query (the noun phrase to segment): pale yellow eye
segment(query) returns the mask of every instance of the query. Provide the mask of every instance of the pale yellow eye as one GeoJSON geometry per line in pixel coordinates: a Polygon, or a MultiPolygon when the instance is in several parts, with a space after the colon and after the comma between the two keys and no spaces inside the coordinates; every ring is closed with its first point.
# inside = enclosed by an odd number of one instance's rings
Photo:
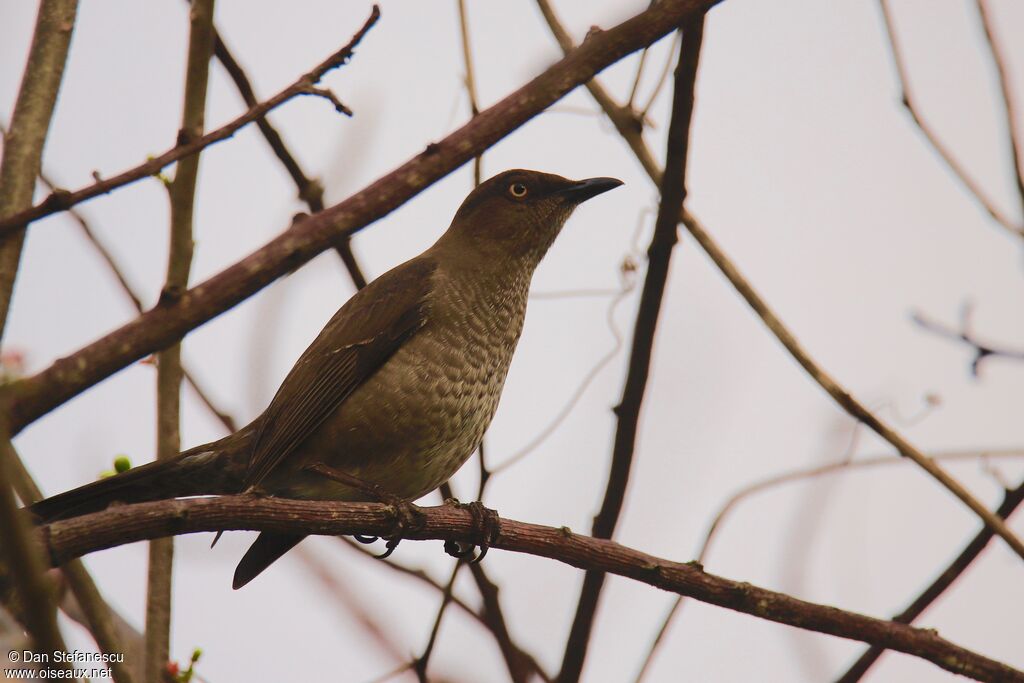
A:
{"type": "Polygon", "coordinates": [[[509,192],[514,198],[521,199],[527,195],[528,191],[527,187],[523,183],[518,182],[512,183],[509,187],[509,192]]]}

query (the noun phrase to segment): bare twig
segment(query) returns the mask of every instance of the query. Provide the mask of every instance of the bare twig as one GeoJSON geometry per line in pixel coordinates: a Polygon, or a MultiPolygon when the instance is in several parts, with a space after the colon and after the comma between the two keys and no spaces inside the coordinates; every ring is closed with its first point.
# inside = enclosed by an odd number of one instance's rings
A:
{"type": "MultiPolygon", "coordinates": [[[[537,434],[525,445],[507,457],[493,469],[493,473],[497,474],[516,464],[531,453],[549,438],[568,417],[591,383],[612,360],[619,354],[624,342],[622,334],[615,323],[614,315],[618,306],[633,289],[635,285],[631,279],[626,279],[621,290],[610,290],[614,296],[609,306],[606,318],[608,326],[614,338],[613,346],[586,374],[562,409],[552,418],[548,425],[537,434]]],[[[586,294],[572,293],[572,297],[586,294]]],[[[604,295],[605,290],[599,290],[604,295]]]]}
{"type": "Polygon", "coordinates": [[[176,303],[156,308],[30,378],[8,385],[10,429],[14,432],[126,365],[182,337],[185,333],[226,310],[335,244],[340,235],[353,233],[407,201],[441,177],[455,169],[514,130],[601,69],[673,30],[687,14],[710,7],[716,0],[665,0],[615,27],[593,34],[582,46],[511,95],[486,110],[454,133],[341,203],[296,223],[286,232],[252,254],[190,290],[176,303]]]}
{"type": "Polygon", "coordinates": [[[443,617],[451,601],[453,588],[459,571],[462,565],[462,561],[456,561],[452,571],[451,576],[442,593],[442,602],[437,612],[428,641],[423,653],[416,659],[413,668],[420,683],[428,683],[426,672],[437,638],[443,617]]]}
{"type": "MultiPolygon", "coordinates": [[[[465,70],[465,83],[472,117],[479,115],[480,111],[478,101],[476,83],[471,48],[467,14],[464,0],[457,0],[457,4],[459,21],[462,51],[465,70]]],[[[473,174],[475,187],[481,183],[482,168],[482,154],[478,154],[474,158],[473,174]]]]}
{"type": "Polygon", "coordinates": [[[1001,51],[998,46],[995,36],[995,27],[988,8],[988,0],[977,0],[977,5],[988,48],[997,72],[1005,117],[1012,169],[1016,184],[1021,211],[1021,219],[1024,224],[1024,171],[1021,157],[1024,152],[1024,140],[1019,128],[1020,122],[1011,85],[1011,79],[1001,51]]]}
{"type": "MultiPolygon", "coordinates": [[[[894,447],[902,455],[914,461],[971,509],[989,526],[1020,556],[1024,559],[1024,546],[1001,519],[984,506],[959,483],[855,399],[817,364],[801,347],[791,332],[786,328],[694,217],[684,210],[681,216],[683,224],[737,291],[748,303],[769,329],[811,377],[849,414],[866,425],[894,447]]],[[[660,174],[651,173],[651,179],[660,181],[660,174]]]]}
{"type": "Polygon", "coordinates": [[[1024,226],[1016,224],[998,210],[995,204],[982,187],[969,175],[938,136],[921,116],[909,88],[908,72],[896,34],[893,20],[889,9],[888,0],[879,0],[882,15],[893,58],[898,84],[901,91],[901,101],[914,123],[927,141],[961,183],[989,215],[992,219],[1009,232],[1024,238],[1024,226]]]}
{"type": "Polygon", "coordinates": [[[322,586],[325,592],[343,606],[359,624],[362,632],[368,635],[389,658],[399,663],[406,659],[406,654],[393,639],[394,635],[386,626],[379,622],[374,613],[363,605],[360,599],[344,580],[339,579],[336,575],[336,568],[324,561],[305,544],[300,544],[294,551],[302,561],[306,568],[322,586]]]}
{"type": "MultiPolygon", "coordinates": [[[[817,466],[797,469],[756,481],[736,491],[719,508],[708,528],[695,561],[705,562],[712,540],[721,529],[727,516],[744,500],[754,495],[784,484],[805,480],[825,475],[867,468],[910,463],[906,458],[890,456],[869,456],[855,460],[845,457],[835,462],[817,466]]],[[[684,598],[679,597],[672,604],[662,622],[635,679],[635,683],[641,683],[649,669],[670,626],[681,608],[684,598]]],[[[991,457],[1024,457],[1024,449],[1011,449],[990,451],[980,450],[944,452],[929,456],[938,461],[954,461],[984,459],[991,457]]]]}
{"type": "MultiPolygon", "coordinates": [[[[18,597],[17,613],[31,639],[35,652],[68,651],[56,623],[55,589],[46,575],[46,564],[38,546],[33,541],[32,532],[27,519],[18,508],[12,484],[15,479],[12,457],[13,449],[8,436],[0,432],[0,547],[7,570],[18,597]]],[[[69,669],[68,665],[48,659],[43,664],[48,669],[69,669]]]]}
{"type": "MultiPolygon", "coordinates": [[[[270,122],[268,116],[264,116],[254,121],[257,127],[294,182],[298,191],[298,195],[307,205],[312,213],[316,213],[324,209],[323,195],[324,191],[321,183],[308,177],[285,144],[281,136],[270,122]]],[[[256,107],[259,103],[252,84],[247,75],[230,51],[217,30],[214,32],[214,55],[225,69],[248,107],[256,107]]],[[[359,290],[368,283],[352,251],[349,237],[345,236],[335,245],[335,249],[344,264],[355,287],[359,290]]]]}
{"type": "MultiPolygon", "coordinates": [[[[493,549],[522,552],[559,561],[589,571],[612,573],[719,606],[804,629],[876,644],[923,658],[947,670],[981,680],[1024,681],[1024,673],[941,639],[934,630],[920,629],[808,602],[746,583],[732,581],[704,572],[700,565],[674,562],[633,550],[609,540],[578,535],[568,530],[501,519],[499,537],[491,544],[493,549]]],[[[164,535],[242,529],[288,533],[339,535],[387,535],[393,533],[400,518],[392,506],[382,504],[305,501],[242,495],[169,500],[120,506],[40,527],[37,535],[53,565],[91,552],[164,535]]],[[[450,505],[417,508],[418,527],[402,530],[406,540],[442,539],[468,543],[480,543],[481,527],[469,511],[450,505]]]]}
{"type": "Polygon", "coordinates": [[[671,72],[672,61],[671,54],[674,53],[679,36],[677,35],[673,37],[673,42],[669,52],[669,56],[665,61],[664,65],[655,86],[649,96],[647,102],[641,109],[638,114],[642,121],[647,121],[648,113],[649,112],[664,86],[668,81],[668,77],[671,72]]]}
{"type": "Polygon", "coordinates": [[[480,563],[471,563],[469,568],[480,592],[483,604],[482,616],[497,642],[508,666],[510,675],[513,681],[528,681],[532,672],[545,681],[551,681],[550,677],[542,668],[534,657],[519,647],[512,639],[499,598],[500,589],[487,575],[480,563]]]}
{"type": "MultiPolygon", "coordinates": [[[[910,624],[916,619],[963,574],[989,543],[994,534],[990,528],[984,526],[954,560],[905,610],[893,618],[894,622],[910,624]]],[[[879,646],[871,646],[844,674],[837,679],[837,683],[853,683],[860,680],[867,671],[886,649],[879,646]]],[[[1002,503],[995,513],[1005,520],[1024,500],[1024,481],[1014,489],[1006,492],[1002,503]]]]}
{"type": "Polygon", "coordinates": [[[276,95],[249,110],[229,123],[207,134],[187,140],[179,140],[175,147],[133,168],[75,191],[64,191],[52,193],[42,202],[28,209],[3,218],[0,222],[0,234],[50,214],[65,210],[81,202],[112,191],[125,185],[156,174],[170,164],[196,154],[210,145],[228,138],[244,126],[264,116],[272,110],[297,96],[312,94],[321,96],[326,93],[316,90],[314,86],[327,72],[346,63],[353,53],[354,49],[379,18],[379,9],[375,6],[369,18],[348,44],[333,54],[312,70],[276,95]]]}
{"type": "MultiPolygon", "coordinates": [[[[383,566],[389,569],[413,578],[427,585],[438,592],[443,592],[445,587],[421,569],[413,568],[402,564],[390,557],[387,562],[381,563],[373,551],[347,537],[338,538],[350,548],[368,559],[373,559],[378,566],[383,566]]],[[[479,622],[482,626],[487,627],[488,625],[481,614],[457,596],[453,595],[451,602],[466,614],[479,622]]]]}
{"type": "MultiPolygon", "coordinates": [[[[117,626],[128,626],[126,622],[105,602],[94,581],[82,562],[76,559],[62,565],[61,570],[73,596],[75,605],[80,613],[77,618],[86,626],[102,652],[110,654],[121,653],[127,655],[124,662],[111,660],[108,664],[115,683],[131,683],[135,677],[132,672],[142,673],[141,661],[142,657],[141,637],[137,633],[135,641],[129,643],[127,638],[122,638],[117,626]]],[[[6,451],[7,473],[16,493],[23,504],[28,505],[39,501],[44,497],[37,484],[31,476],[13,445],[9,440],[0,445],[6,451]]],[[[66,599],[61,601],[61,607],[67,614],[66,599]]]]}
{"type": "MultiPolygon", "coordinates": [[[[0,171],[0,217],[16,213],[31,203],[42,155],[65,66],[77,9],[77,0],[43,0],[40,4],[28,58],[17,97],[9,131],[5,134],[0,171]]],[[[42,652],[66,649],[57,625],[53,589],[44,573],[45,565],[32,541],[27,521],[18,509],[13,485],[17,478],[17,467],[4,405],[0,402],[0,542],[12,582],[20,598],[20,614],[36,650],[42,652]]],[[[14,223],[11,231],[0,238],[0,339],[4,332],[25,235],[24,223],[14,223]]],[[[49,669],[66,669],[50,660],[44,665],[49,669]]]]}
{"type": "Polygon", "coordinates": [[[1013,360],[1024,360],[1024,350],[1005,347],[998,347],[979,341],[970,328],[970,320],[971,306],[965,306],[963,310],[960,329],[955,329],[932,319],[919,312],[914,313],[912,317],[913,321],[924,329],[941,337],[961,342],[972,348],[974,353],[970,366],[971,373],[974,377],[978,377],[980,363],[988,357],[1001,357],[1013,360]]]}
{"type": "MultiPolygon", "coordinates": [[[[187,290],[193,255],[193,221],[195,192],[200,156],[196,154],[178,161],[174,179],[168,189],[170,208],[169,242],[167,274],[161,297],[163,303],[174,302],[187,290]]],[[[157,681],[162,678],[168,662],[172,603],[173,537],[150,542],[146,611],[145,641],[146,681],[157,681]]],[[[193,0],[190,7],[190,26],[180,141],[184,144],[203,136],[209,67],[213,47],[213,30],[214,0],[193,0]]],[[[180,451],[180,392],[182,379],[181,344],[177,342],[157,353],[157,459],[170,459],[180,451]]]]}
{"type": "Polygon", "coordinates": [[[1020,557],[1024,559],[1024,545],[1001,519],[982,504],[963,486],[891,427],[870,411],[841,386],[813,360],[765,302],[722,251],[695,217],[684,211],[683,222],[689,232],[733,286],[803,369],[851,416],[864,424],[896,449],[900,454],[916,463],[968,507],[1003,539],[1020,557]]]}
{"type": "MultiPolygon", "coordinates": [[[[660,178],[660,169],[643,141],[642,132],[643,126],[642,119],[631,108],[618,105],[602,86],[595,80],[587,80],[586,88],[600,105],[620,134],[631,148],[648,175],[656,175],[660,178]]],[[[556,16],[549,0],[537,0],[538,6],[563,52],[567,55],[576,48],[571,38],[556,16]]]]}
{"type": "MultiPolygon", "coordinates": [[[[612,538],[624,502],[634,451],[640,411],[648,377],[657,322],[667,280],[672,250],[677,241],[678,218],[686,195],[686,164],[696,79],[703,36],[704,16],[699,14],[685,20],[681,26],[684,35],[676,69],[671,120],[668,134],[666,167],[660,186],[661,200],[652,240],[648,252],[648,267],[638,309],[626,381],[621,401],[615,410],[618,420],[607,487],[600,511],[594,520],[592,535],[598,538],[612,538]]],[[[558,683],[575,683],[581,675],[600,594],[606,574],[589,570],[585,577],[558,678],[558,683]]]]}
{"type": "MultiPolygon", "coordinates": [[[[141,298],[137,291],[132,287],[116,259],[97,234],[83,214],[73,207],[66,212],[81,229],[86,239],[92,245],[117,281],[121,290],[128,298],[137,312],[142,313],[143,307],[141,298]]],[[[202,387],[187,368],[183,368],[185,379],[203,404],[217,420],[219,420],[229,433],[238,429],[234,420],[227,412],[217,407],[208,393],[202,387]]],[[[56,190],[56,185],[42,167],[39,174],[39,180],[51,191],[56,190]]],[[[0,121],[0,134],[6,135],[7,127],[0,121]]]]}
{"type": "MultiPolygon", "coordinates": [[[[8,132],[5,136],[0,171],[0,219],[15,215],[31,204],[44,146],[63,74],[77,10],[77,0],[43,0],[40,4],[29,54],[8,132]]],[[[0,234],[0,340],[3,335],[22,249],[27,220],[10,220],[10,230],[0,234]]]]}
{"type": "MultiPolygon", "coordinates": [[[[482,565],[478,561],[469,565],[483,602],[483,610],[478,616],[484,626],[491,632],[497,643],[507,666],[510,677],[514,683],[528,683],[532,673],[546,681],[552,680],[533,656],[522,649],[512,640],[499,598],[499,588],[487,575],[482,565]]],[[[484,444],[482,442],[477,452],[480,474],[476,499],[482,502],[485,489],[492,474],[487,468],[484,444]]],[[[449,481],[439,486],[439,492],[443,500],[456,498],[449,481]]]]}

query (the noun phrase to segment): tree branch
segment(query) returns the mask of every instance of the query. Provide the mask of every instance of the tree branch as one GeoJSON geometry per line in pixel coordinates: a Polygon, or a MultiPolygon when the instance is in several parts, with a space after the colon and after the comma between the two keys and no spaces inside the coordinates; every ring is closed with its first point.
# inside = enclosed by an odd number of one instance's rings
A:
{"type": "Polygon", "coordinates": [[[717,0],[664,0],[614,28],[594,33],[580,48],[446,138],[341,203],[297,222],[286,232],[247,257],[185,293],[179,302],[157,307],[115,331],[35,375],[7,386],[3,391],[10,392],[9,417],[11,431],[15,433],[34,420],[132,362],[182,337],[185,333],[225,311],[333,245],[340,235],[353,233],[390,212],[513,131],[605,67],[673,30],[687,14],[710,7],[717,0]]]}
{"type": "MultiPolygon", "coordinates": [[[[998,47],[994,33],[994,25],[986,0],[977,0],[977,6],[988,48],[997,73],[1005,118],[1010,158],[1020,206],[1022,225],[1024,225],[1024,171],[1022,171],[1021,155],[1024,150],[1024,136],[1018,128],[1020,123],[1011,86],[1011,79],[1001,51],[998,47]]],[[[1021,227],[1022,235],[1024,235],[1024,227],[1021,227]]]]}
{"type": "Polygon", "coordinates": [[[901,101],[914,123],[926,140],[968,192],[997,223],[1009,232],[1019,237],[1024,237],[1024,226],[1018,225],[1001,213],[981,186],[967,172],[956,159],[952,153],[920,115],[909,89],[908,73],[895,31],[887,0],[879,0],[883,20],[890,46],[897,78],[897,82],[901,92],[901,101]]]}
{"type": "MultiPolygon", "coordinates": [[[[46,566],[39,547],[33,541],[32,532],[27,518],[17,506],[12,483],[15,479],[12,457],[15,452],[8,436],[0,431],[0,548],[15,591],[18,620],[23,623],[31,639],[33,648],[38,652],[66,651],[66,647],[56,621],[55,588],[46,575],[46,566]]],[[[67,665],[59,666],[57,662],[47,661],[43,663],[47,669],[69,669],[67,665]]]]}
{"type": "MultiPolygon", "coordinates": [[[[643,140],[643,120],[631,107],[618,105],[597,80],[588,80],[585,86],[604,111],[619,133],[627,143],[648,175],[655,179],[655,183],[660,185],[661,171],[643,140]]],[[[576,48],[571,38],[556,16],[553,8],[548,0],[537,0],[538,6],[545,20],[564,53],[568,54],[576,48]]]]}
{"type": "MultiPolygon", "coordinates": [[[[169,186],[170,218],[167,275],[160,299],[163,304],[177,300],[187,288],[193,257],[193,225],[195,190],[201,155],[195,154],[178,161],[173,182],[169,186]]],[[[163,677],[169,658],[172,602],[173,538],[162,538],[150,542],[146,610],[145,639],[146,681],[158,681],[163,677]]],[[[193,0],[190,4],[190,24],[180,141],[185,144],[202,136],[204,128],[209,66],[213,48],[213,30],[214,0],[193,0]]],[[[173,458],[180,450],[180,398],[183,373],[181,362],[181,343],[177,342],[157,353],[157,460],[173,458]]]]}
{"type": "Polygon", "coordinates": [[[156,174],[169,165],[198,153],[210,145],[228,138],[244,126],[259,119],[280,105],[299,95],[318,94],[314,86],[329,71],[346,63],[353,53],[354,49],[376,22],[380,15],[378,7],[374,6],[369,18],[348,44],[333,54],[311,71],[273,97],[254,107],[227,124],[200,137],[188,140],[179,139],[175,147],[148,161],[108,179],[101,180],[75,191],[59,191],[52,193],[42,202],[30,208],[5,217],[0,222],[0,235],[43,217],[67,209],[84,201],[112,191],[118,188],[156,174]]]}
{"type": "Polygon", "coordinates": [[[722,251],[695,217],[684,211],[683,222],[687,229],[720,270],[796,361],[819,386],[827,392],[839,406],[854,418],[868,427],[905,457],[916,463],[973,511],[989,527],[1006,542],[1017,555],[1024,559],[1024,544],[1016,537],[1003,520],[982,504],[942,468],[869,410],[841,386],[811,358],[795,338],[722,251]]]}
{"type": "MultiPolygon", "coordinates": [[[[876,644],[926,659],[949,671],[987,681],[1024,681],[1024,673],[944,640],[933,630],[920,629],[805,601],[787,595],[706,573],[699,565],[680,563],[658,558],[610,541],[575,534],[566,528],[561,529],[502,519],[499,536],[490,547],[555,560],[585,570],[609,572],[712,604],[803,629],[876,644]]],[[[38,529],[38,538],[54,566],[88,553],[164,535],[244,529],[285,533],[386,536],[398,531],[400,515],[392,506],[373,503],[317,502],[239,495],[171,500],[112,507],[104,511],[54,523],[38,529]]],[[[451,505],[415,509],[423,525],[402,530],[406,540],[440,539],[479,544],[481,531],[469,511],[451,505]]]]}
{"type": "MultiPolygon", "coordinates": [[[[5,136],[0,171],[0,218],[15,214],[31,204],[44,147],[62,79],[77,11],[77,0],[43,0],[40,5],[26,67],[24,71],[9,130],[5,136]]],[[[3,336],[21,255],[27,220],[9,220],[9,230],[0,233],[0,340],[3,336]]]]}
{"type": "MultiPolygon", "coordinates": [[[[131,666],[127,663],[142,664],[142,637],[135,633],[137,642],[127,642],[128,638],[122,636],[127,624],[106,602],[88,571],[80,560],[73,560],[62,565],[62,571],[73,598],[73,605],[69,606],[67,598],[61,599],[61,608],[70,616],[86,626],[101,651],[110,654],[116,653],[137,654],[138,658],[127,657],[125,662],[109,661],[112,678],[116,683],[132,683],[136,672],[144,679],[142,666],[131,666]],[[69,613],[72,607],[77,607],[77,614],[69,613]]],[[[7,462],[7,476],[22,504],[28,505],[43,499],[43,494],[31,476],[13,445],[8,440],[0,444],[7,462]]]]}
{"type": "Polygon", "coordinates": [[[719,269],[801,367],[849,414],[866,425],[891,445],[903,456],[911,459],[966,505],[1004,540],[1020,557],[1024,558],[1024,545],[997,515],[984,506],[958,482],[854,398],[816,363],[799,344],[794,336],[782,323],[693,216],[684,211],[680,218],[687,229],[719,269]]]}
{"type": "MultiPolygon", "coordinates": [[[[305,202],[313,214],[325,209],[323,198],[324,189],[320,182],[309,178],[286,146],[281,136],[266,115],[255,120],[257,127],[275,155],[279,159],[296,186],[299,198],[305,202]]],[[[246,105],[251,108],[256,107],[258,103],[253,86],[247,75],[230,51],[216,28],[214,34],[214,55],[227,72],[246,105]]],[[[360,289],[367,284],[366,278],[354,256],[348,236],[344,236],[335,246],[335,250],[338,254],[356,288],[360,289]]]]}
{"type": "MultiPolygon", "coordinates": [[[[696,78],[703,36],[704,14],[698,14],[686,19],[681,26],[683,37],[676,71],[671,120],[668,134],[666,169],[660,185],[661,200],[648,255],[648,267],[638,309],[626,380],[621,401],[615,409],[618,420],[608,481],[602,506],[593,523],[592,534],[598,538],[612,538],[625,498],[635,446],[641,407],[649,373],[656,327],[667,280],[672,250],[677,241],[678,218],[686,195],[686,164],[696,78]]],[[[558,677],[558,683],[576,683],[581,675],[605,573],[590,571],[585,576],[558,677]]]]}
{"type": "MultiPolygon", "coordinates": [[[[919,617],[925,610],[959,578],[980,554],[995,535],[989,527],[983,527],[946,569],[902,612],[893,618],[894,622],[909,624],[919,617]]],[[[837,679],[837,683],[853,683],[860,680],[867,671],[884,652],[884,647],[874,645],[864,652],[844,674],[837,679]]],[[[1002,503],[995,513],[1005,520],[1024,500],[1024,481],[1014,489],[1006,492],[1002,503]]]]}

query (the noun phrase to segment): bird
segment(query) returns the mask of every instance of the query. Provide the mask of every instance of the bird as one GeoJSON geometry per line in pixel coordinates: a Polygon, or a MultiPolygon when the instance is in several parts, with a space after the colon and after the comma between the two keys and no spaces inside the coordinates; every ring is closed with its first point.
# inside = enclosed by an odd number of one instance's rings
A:
{"type": "MultiPolygon", "coordinates": [[[[538,171],[513,168],[482,182],[465,198],[446,231],[427,250],[378,277],[343,304],[292,367],[265,411],[250,423],[227,437],[39,501],[28,508],[39,524],[106,509],[112,503],[131,503],[189,496],[247,493],[307,500],[372,501],[367,486],[401,501],[414,501],[445,483],[477,449],[494,415],[524,323],[531,276],[577,205],[623,184],[618,178],[598,177],[577,181],[538,171]],[[349,484],[314,471],[320,465],[350,477],[349,484]]],[[[262,531],[241,559],[233,576],[233,589],[243,587],[303,539],[304,535],[262,531]]]]}

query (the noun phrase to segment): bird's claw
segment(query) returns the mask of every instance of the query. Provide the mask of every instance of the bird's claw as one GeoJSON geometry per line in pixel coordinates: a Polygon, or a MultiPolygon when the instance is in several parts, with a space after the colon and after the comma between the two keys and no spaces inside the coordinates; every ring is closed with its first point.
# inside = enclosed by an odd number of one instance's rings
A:
{"type": "Polygon", "coordinates": [[[476,501],[464,504],[455,499],[446,499],[445,504],[468,510],[473,520],[474,529],[481,540],[478,544],[466,544],[455,541],[446,541],[444,547],[447,554],[461,560],[469,559],[471,563],[480,563],[486,555],[490,547],[498,538],[500,534],[500,519],[496,511],[485,506],[480,501],[476,501]],[[474,557],[474,551],[479,546],[480,554],[474,557]]]}
{"type": "Polygon", "coordinates": [[[402,539],[401,536],[396,536],[386,540],[386,548],[384,552],[373,557],[382,560],[388,558],[398,546],[402,539]]]}
{"type": "Polygon", "coordinates": [[[393,553],[400,543],[406,530],[419,528],[423,526],[423,515],[408,501],[388,495],[385,501],[394,511],[395,523],[393,532],[387,538],[385,551],[381,554],[374,557],[378,559],[385,559],[393,553]]]}
{"type": "Polygon", "coordinates": [[[379,540],[378,536],[367,535],[357,534],[353,534],[353,539],[362,544],[371,544],[379,540]]]}

